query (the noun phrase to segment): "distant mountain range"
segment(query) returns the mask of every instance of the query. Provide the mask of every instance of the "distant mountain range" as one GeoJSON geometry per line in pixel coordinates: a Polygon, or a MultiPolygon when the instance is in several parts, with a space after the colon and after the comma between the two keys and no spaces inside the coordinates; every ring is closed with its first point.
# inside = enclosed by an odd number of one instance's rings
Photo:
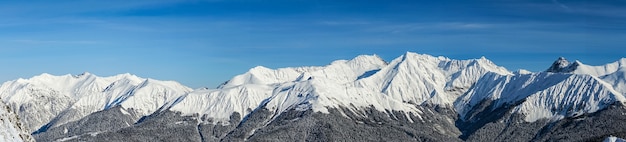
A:
{"type": "Polygon", "coordinates": [[[523,70],[512,72],[495,64],[486,58],[458,60],[408,52],[389,62],[375,55],[360,55],[351,60],[339,60],[325,66],[271,69],[259,66],[229,80],[214,89],[201,88],[195,90],[173,81],[164,81],[142,78],[129,74],[101,77],[88,73],[58,76],[43,74],[27,79],[19,79],[3,83],[0,88],[0,141],[229,141],[475,141],[588,141],[621,140],[611,136],[626,137],[626,58],[601,66],[586,65],[579,61],[571,62],[561,57],[544,71],[535,73],[523,70]]]}

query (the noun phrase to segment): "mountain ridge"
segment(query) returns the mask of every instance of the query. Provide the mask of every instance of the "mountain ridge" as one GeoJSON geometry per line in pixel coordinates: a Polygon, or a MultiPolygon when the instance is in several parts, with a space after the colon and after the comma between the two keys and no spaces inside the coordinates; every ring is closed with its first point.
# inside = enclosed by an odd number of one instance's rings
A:
{"type": "MultiPolygon", "coordinates": [[[[28,130],[32,131],[43,128],[44,124],[49,123],[54,119],[52,122],[66,123],[66,121],[72,121],[93,112],[102,110],[111,105],[125,105],[115,101],[120,101],[126,97],[134,95],[143,91],[146,86],[170,86],[174,87],[178,86],[180,90],[191,91],[191,89],[175,82],[163,82],[168,85],[149,83],[149,79],[145,79],[129,74],[123,74],[107,77],[99,77],[89,73],[85,73],[81,75],[69,75],[55,76],[45,73],[29,79],[21,79],[5,82],[0,88],[2,91],[1,98],[17,112],[23,117],[27,119],[24,123],[28,125],[28,130]],[[122,82],[127,84],[120,87],[114,87],[116,83],[122,82]],[[76,112],[70,113],[64,116],[58,116],[71,110],[76,112]],[[67,120],[58,120],[65,116],[67,120]],[[19,111],[15,108],[21,108],[19,111]]],[[[160,106],[154,106],[146,112],[142,112],[146,115],[160,106]]],[[[151,98],[153,92],[143,92],[145,97],[151,98]]],[[[125,103],[134,107],[138,107],[133,105],[138,103],[125,103]]],[[[173,92],[164,92],[168,94],[173,92]]],[[[181,91],[180,95],[184,94],[181,91]]]]}
{"type": "MultiPolygon", "coordinates": [[[[427,133],[434,136],[424,140],[448,139],[475,140],[493,131],[500,132],[508,131],[502,124],[518,123],[530,125],[534,128],[517,132],[525,134],[547,134],[549,124],[561,122],[606,110],[613,106],[624,106],[626,90],[624,79],[626,68],[626,58],[601,66],[586,65],[579,61],[571,62],[561,56],[545,72],[531,72],[524,70],[512,72],[483,57],[465,60],[459,60],[407,52],[388,63],[376,55],[361,55],[349,60],[338,60],[324,66],[294,67],[271,69],[261,66],[254,67],[247,72],[236,76],[214,89],[192,89],[174,81],[163,81],[138,77],[129,73],[105,77],[99,77],[88,72],[78,75],[69,75],[56,76],[45,73],[28,79],[20,79],[4,82],[0,88],[0,99],[16,112],[22,121],[38,140],[87,140],[131,132],[144,136],[152,136],[143,132],[162,129],[179,129],[199,135],[200,141],[215,140],[245,140],[263,136],[268,132],[279,132],[291,135],[296,133],[273,128],[293,123],[307,128],[299,131],[318,134],[320,129],[333,132],[338,130],[308,123],[314,122],[336,125],[354,120],[355,124],[342,129],[370,128],[374,125],[388,126],[383,130],[411,132],[403,140],[422,137],[427,133]],[[105,121],[87,127],[86,123],[97,119],[115,119],[123,122],[105,121]],[[109,123],[116,127],[106,128],[89,128],[109,123]],[[432,131],[417,131],[427,127],[439,127],[432,131]],[[209,130],[219,130],[221,133],[205,133],[209,130]],[[489,115],[490,111],[503,114],[489,115]],[[82,126],[86,128],[73,129],[82,126]]],[[[380,139],[375,135],[364,134],[365,138],[380,139]]],[[[353,134],[378,132],[358,131],[353,134]]],[[[341,138],[347,135],[333,135],[341,138]]]]}

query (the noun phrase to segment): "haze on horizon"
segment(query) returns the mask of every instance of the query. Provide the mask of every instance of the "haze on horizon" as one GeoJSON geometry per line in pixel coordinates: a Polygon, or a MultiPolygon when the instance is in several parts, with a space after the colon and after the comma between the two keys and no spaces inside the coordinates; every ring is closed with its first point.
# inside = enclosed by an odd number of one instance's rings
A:
{"type": "Polygon", "coordinates": [[[361,54],[376,54],[389,61],[408,51],[458,59],[465,59],[485,57],[510,70],[525,69],[538,72],[547,69],[553,61],[562,56],[570,60],[578,60],[591,65],[599,65],[615,61],[626,56],[623,45],[626,38],[626,1],[590,1],[528,0],[498,1],[494,0],[468,1],[455,0],[447,1],[348,1],[317,0],[303,1],[276,0],[272,1],[250,0],[201,0],[185,1],[173,0],[153,1],[149,0],[131,1],[74,1],[63,0],[59,1],[0,1],[0,63],[4,66],[0,73],[0,81],[28,78],[43,73],[58,75],[88,72],[101,76],[129,73],[142,77],[164,80],[174,80],[193,88],[216,86],[220,83],[255,66],[265,66],[270,68],[325,65],[337,59],[350,59],[361,54]]]}

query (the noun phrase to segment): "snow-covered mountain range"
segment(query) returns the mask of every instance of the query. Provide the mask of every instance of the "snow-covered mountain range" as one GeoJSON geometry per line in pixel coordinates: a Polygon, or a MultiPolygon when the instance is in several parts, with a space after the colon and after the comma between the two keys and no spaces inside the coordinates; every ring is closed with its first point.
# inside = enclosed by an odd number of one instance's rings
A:
{"type": "MultiPolygon", "coordinates": [[[[20,119],[24,131],[32,132],[37,140],[51,141],[118,140],[122,141],[139,139],[201,141],[258,140],[334,140],[339,139],[362,140],[400,140],[435,141],[448,140],[458,141],[511,140],[554,140],[574,131],[563,133],[554,126],[570,127],[564,122],[579,123],[576,127],[603,125],[586,121],[607,119],[609,115],[614,120],[626,119],[625,114],[613,115],[626,110],[623,106],[626,101],[626,58],[601,66],[586,65],[579,61],[570,62],[561,57],[544,71],[535,73],[523,70],[511,72],[483,57],[476,59],[458,60],[409,52],[389,62],[375,55],[362,55],[350,60],[337,60],[326,66],[271,69],[260,66],[251,69],[246,73],[236,76],[214,89],[203,88],[194,90],[175,82],[141,78],[130,74],[124,74],[108,77],[101,77],[88,73],[58,76],[44,74],[27,79],[19,79],[3,83],[0,87],[0,98],[20,119]],[[183,134],[184,138],[166,137],[183,134]],[[124,139],[112,138],[118,136],[129,136],[124,139]],[[512,135],[523,135],[512,139],[512,135]],[[101,128],[108,125],[115,127],[101,128]],[[504,134],[511,131],[516,133],[504,134]]],[[[626,133],[607,129],[588,136],[570,137],[566,140],[589,140],[610,135],[621,136],[626,133]]],[[[623,126],[612,126],[619,130],[623,126]]]]}

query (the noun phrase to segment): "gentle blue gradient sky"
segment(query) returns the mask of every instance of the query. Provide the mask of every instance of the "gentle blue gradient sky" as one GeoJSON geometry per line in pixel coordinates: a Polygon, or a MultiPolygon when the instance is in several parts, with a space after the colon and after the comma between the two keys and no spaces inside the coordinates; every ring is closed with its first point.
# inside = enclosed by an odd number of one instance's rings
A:
{"type": "Polygon", "coordinates": [[[513,0],[441,1],[397,0],[373,1],[313,0],[210,0],[184,1],[172,0],[160,1],[148,0],[128,1],[124,0],[56,1],[39,0],[35,1],[0,1],[0,66],[0,81],[31,77],[45,72],[58,75],[65,74],[78,74],[87,71],[103,77],[128,72],[139,76],[165,80],[175,80],[194,88],[203,87],[214,87],[236,75],[246,72],[249,68],[260,65],[272,68],[298,66],[324,65],[338,59],[349,59],[360,54],[377,54],[389,61],[408,51],[460,59],[479,58],[483,56],[510,70],[525,69],[536,71],[544,70],[559,56],[593,65],[598,65],[614,61],[626,56],[626,1],[618,0],[597,1],[533,0],[527,1],[513,0]]]}

